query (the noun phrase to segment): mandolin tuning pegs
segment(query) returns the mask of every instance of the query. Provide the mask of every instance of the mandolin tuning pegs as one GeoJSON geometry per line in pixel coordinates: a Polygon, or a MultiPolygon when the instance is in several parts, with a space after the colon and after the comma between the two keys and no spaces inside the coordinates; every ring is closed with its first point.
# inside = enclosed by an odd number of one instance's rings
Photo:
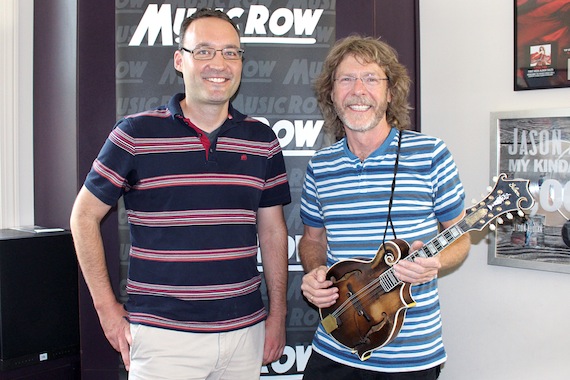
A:
{"type": "Polygon", "coordinates": [[[497,223],[501,225],[505,222],[504,221],[500,216],[498,219],[497,217],[497,223]]]}
{"type": "Polygon", "coordinates": [[[491,231],[495,231],[496,230],[496,226],[493,224],[491,224],[490,223],[489,228],[491,231]]]}
{"type": "Polygon", "coordinates": [[[486,188],[488,192],[490,192],[494,189],[490,186],[489,186],[486,188]]]}
{"type": "Polygon", "coordinates": [[[507,213],[506,216],[508,220],[513,220],[514,217],[513,216],[511,213],[507,213]]]}
{"type": "Polygon", "coordinates": [[[495,184],[498,180],[498,177],[497,176],[493,176],[492,179],[492,180],[495,184]]]}
{"type": "Polygon", "coordinates": [[[473,205],[477,204],[479,201],[477,199],[473,198],[471,201],[473,205]]]}
{"type": "Polygon", "coordinates": [[[525,213],[520,210],[518,210],[517,214],[519,215],[517,216],[524,217],[525,215],[523,214],[525,213]]]}

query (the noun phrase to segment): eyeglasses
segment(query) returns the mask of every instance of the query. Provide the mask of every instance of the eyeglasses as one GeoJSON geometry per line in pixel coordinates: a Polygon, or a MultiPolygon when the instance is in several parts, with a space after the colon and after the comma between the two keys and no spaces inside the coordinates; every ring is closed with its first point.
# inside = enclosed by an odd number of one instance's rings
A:
{"type": "Polygon", "coordinates": [[[194,59],[199,60],[212,60],[215,56],[217,51],[221,52],[222,57],[226,60],[238,60],[242,59],[245,50],[235,47],[229,47],[221,49],[217,49],[210,47],[201,47],[190,50],[180,46],[180,49],[189,53],[193,55],[194,59]]]}
{"type": "Polygon", "coordinates": [[[389,81],[389,78],[379,78],[372,75],[362,77],[342,76],[333,80],[341,87],[346,88],[352,88],[358,79],[368,88],[373,88],[379,86],[382,81],[389,81]]]}

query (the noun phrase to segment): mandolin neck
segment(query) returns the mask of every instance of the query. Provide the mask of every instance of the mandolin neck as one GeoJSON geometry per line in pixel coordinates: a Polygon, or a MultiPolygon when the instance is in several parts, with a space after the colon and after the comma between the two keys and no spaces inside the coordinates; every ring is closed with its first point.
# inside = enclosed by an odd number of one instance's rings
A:
{"type": "Polygon", "coordinates": [[[466,227],[464,219],[444,230],[429,241],[421,248],[413,252],[406,257],[405,260],[412,261],[418,257],[426,257],[424,258],[434,257],[460,237],[467,231],[466,227]]]}
{"type": "MultiPolygon", "coordinates": [[[[457,223],[444,230],[429,241],[420,249],[411,253],[402,260],[413,261],[418,257],[423,257],[427,258],[436,256],[447,247],[469,230],[469,224],[465,222],[465,218],[457,223]]],[[[377,280],[379,285],[382,287],[385,292],[389,292],[403,282],[398,280],[394,273],[394,269],[390,268],[379,276],[377,280]]]]}

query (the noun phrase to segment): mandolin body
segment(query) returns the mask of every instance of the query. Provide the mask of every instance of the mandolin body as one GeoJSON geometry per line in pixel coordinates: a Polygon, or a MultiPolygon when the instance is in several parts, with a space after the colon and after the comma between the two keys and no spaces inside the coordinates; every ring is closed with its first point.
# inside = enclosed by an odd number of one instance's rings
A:
{"type": "Polygon", "coordinates": [[[327,276],[339,290],[337,302],[329,308],[320,309],[321,320],[326,331],[340,343],[357,353],[361,360],[366,360],[372,351],[382,347],[392,341],[398,333],[404,321],[406,310],[415,304],[411,294],[411,284],[398,282],[392,289],[386,292],[379,283],[380,276],[387,271],[391,271],[392,266],[408,253],[409,246],[405,241],[396,239],[381,246],[373,260],[354,259],[339,261],[328,269],[327,276]]]}

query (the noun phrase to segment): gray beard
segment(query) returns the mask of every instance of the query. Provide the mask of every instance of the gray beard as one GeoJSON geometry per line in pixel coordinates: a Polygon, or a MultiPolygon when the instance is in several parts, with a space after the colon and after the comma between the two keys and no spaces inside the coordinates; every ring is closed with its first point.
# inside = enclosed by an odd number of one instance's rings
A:
{"type": "Polygon", "coordinates": [[[377,126],[384,117],[385,111],[381,113],[377,112],[372,120],[368,124],[364,125],[356,125],[349,123],[347,119],[344,115],[344,113],[340,113],[337,108],[337,114],[345,127],[355,132],[365,132],[370,130],[377,126]]]}

